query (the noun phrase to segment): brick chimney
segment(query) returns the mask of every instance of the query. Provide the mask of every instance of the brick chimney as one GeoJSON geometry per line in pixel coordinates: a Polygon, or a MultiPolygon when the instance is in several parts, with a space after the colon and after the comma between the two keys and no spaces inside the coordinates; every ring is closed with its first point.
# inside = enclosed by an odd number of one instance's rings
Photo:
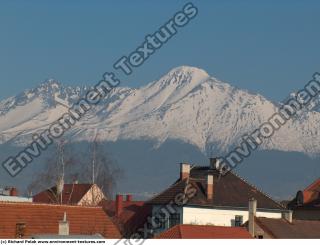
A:
{"type": "Polygon", "coordinates": [[[64,212],[64,216],[62,221],[59,221],[59,231],[58,235],[63,236],[68,236],[69,234],[69,222],[67,220],[66,212],[64,212]]]}
{"type": "Polygon", "coordinates": [[[207,183],[206,190],[207,198],[208,200],[212,200],[213,199],[214,189],[213,179],[213,175],[207,175],[207,183]]]}
{"type": "Polygon", "coordinates": [[[257,205],[257,201],[253,198],[249,200],[249,215],[248,226],[248,230],[252,237],[256,236],[255,235],[255,220],[257,205]]]}
{"type": "Polygon", "coordinates": [[[131,194],[127,194],[126,196],[126,200],[127,202],[131,202],[133,199],[132,195],[131,194]]]}
{"type": "Polygon", "coordinates": [[[116,203],[115,212],[116,216],[118,216],[122,213],[123,205],[123,195],[117,194],[116,197],[116,203]]]}
{"type": "Polygon", "coordinates": [[[190,164],[186,163],[180,163],[180,180],[182,180],[188,178],[190,175],[190,164]]]}
{"type": "Polygon", "coordinates": [[[289,210],[282,213],[282,218],[286,220],[290,223],[292,223],[292,214],[293,214],[292,210],[289,210]]]}
{"type": "Polygon", "coordinates": [[[13,187],[11,187],[10,190],[10,196],[17,196],[18,194],[17,188],[13,187]]]}

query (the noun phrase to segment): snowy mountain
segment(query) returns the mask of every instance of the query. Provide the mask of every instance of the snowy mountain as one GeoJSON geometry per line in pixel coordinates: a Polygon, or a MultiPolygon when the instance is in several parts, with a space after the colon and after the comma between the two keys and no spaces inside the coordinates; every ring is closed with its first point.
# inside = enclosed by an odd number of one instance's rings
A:
{"type": "MultiPolygon", "coordinates": [[[[217,151],[224,152],[239,143],[243,134],[252,132],[263,123],[267,121],[270,116],[277,111],[279,105],[268,100],[261,95],[236,88],[209,75],[201,69],[183,66],[174,69],[160,79],[140,88],[116,88],[98,105],[88,112],[85,117],[68,131],[67,136],[73,141],[92,141],[97,134],[100,141],[134,140],[149,139],[155,142],[155,146],[159,146],[168,139],[179,140],[197,146],[200,150],[208,155],[217,151]]],[[[0,143],[9,143],[15,145],[25,145],[32,141],[32,134],[40,133],[67,111],[66,107],[56,101],[62,101],[71,106],[88,91],[90,87],[66,87],[56,81],[50,80],[33,89],[25,91],[18,96],[9,98],[0,102],[0,143]]],[[[262,145],[262,149],[286,151],[295,151],[310,154],[320,154],[319,136],[320,132],[320,113],[315,111],[306,112],[283,126],[269,141],[262,145]]]]}

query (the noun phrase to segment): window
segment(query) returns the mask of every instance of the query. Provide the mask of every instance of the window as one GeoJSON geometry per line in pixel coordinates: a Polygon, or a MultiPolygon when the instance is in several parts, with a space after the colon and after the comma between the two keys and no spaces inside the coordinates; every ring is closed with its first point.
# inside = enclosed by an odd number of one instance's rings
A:
{"type": "Polygon", "coordinates": [[[16,223],[16,238],[24,238],[25,235],[26,225],[25,223],[16,223]]]}
{"type": "Polygon", "coordinates": [[[178,213],[174,214],[171,214],[169,220],[169,228],[170,228],[178,224],[180,224],[180,214],[178,213]]]}
{"type": "Polygon", "coordinates": [[[156,222],[159,223],[159,226],[156,228],[161,229],[165,229],[166,227],[166,215],[163,213],[159,213],[159,218],[156,217],[156,222]]]}
{"type": "Polygon", "coordinates": [[[242,225],[243,223],[243,216],[237,215],[235,217],[235,226],[238,227],[242,225]]]}

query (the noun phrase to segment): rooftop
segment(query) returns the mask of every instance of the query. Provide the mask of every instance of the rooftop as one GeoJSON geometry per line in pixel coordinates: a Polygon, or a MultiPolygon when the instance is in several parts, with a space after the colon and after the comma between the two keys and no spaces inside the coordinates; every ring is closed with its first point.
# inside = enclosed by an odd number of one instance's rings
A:
{"type": "Polygon", "coordinates": [[[103,200],[100,204],[103,208],[106,213],[111,217],[113,221],[118,227],[123,236],[127,237],[129,236],[143,226],[147,219],[147,218],[151,213],[151,206],[147,205],[142,201],[122,201],[122,210],[119,216],[116,215],[116,201],[110,200],[103,200]]]}
{"type": "Polygon", "coordinates": [[[303,209],[320,209],[320,178],[316,180],[302,191],[298,191],[296,196],[293,200],[288,203],[288,207],[292,208],[303,209]]]}
{"type": "Polygon", "coordinates": [[[26,227],[24,232],[23,230],[23,238],[29,238],[32,236],[47,235],[49,234],[54,235],[58,234],[59,221],[63,220],[64,213],[66,213],[70,228],[70,235],[93,235],[100,234],[106,238],[120,238],[120,234],[117,228],[106,214],[101,207],[90,207],[76,206],[60,205],[46,204],[24,203],[20,203],[0,202],[1,219],[0,220],[0,238],[15,238],[17,235],[17,225],[21,224],[26,227]]]}
{"type": "Polygon", "coordinates": [[[297,220],[293,220],[291,224],[286,219],[276,219],[268,218],[256,217],[256,223],[266,232],[272,237],[275,238],[293,239],[296,238],[304,239],[311,238],[320,238],[320,221],[297,220]]]}
{"type": "Polygon", "coordinates": [[[177,225],[159,234],[156,238],[163,239],[248,239],[252,238],[248,231],[242,227],[228,227],[220,226],[198,225],[177,225]]]}
{"type": "MultiPolygon", "coordinates": [[[[76,205],[84,196],[91,188],[94,184],[64,184],[62,195],[62,204],[72,204],[76,205]]],[[[33,201],[39,203],[59,203],[58,199],[60,200],[58,196],[57,195],[57,188],[55,187],[51,187],[53,188],[48,189],[37,194],[33,197],[33,201]]]]}
{"type": "Polygon", "coordinates": [[[285,209],[281,204],[277,202],[257,188],[249,183],[245,180],[234,173],[230,172],[225,175],[220,175],[218,171],[207,166],[201,166],[199,167],[194,167],[191,169],[189,177],[184,179],[178,179],[174,184],[164,191],[151,199],[148,203],[151,204],[168,204],[179,193],[184,193],[185,188],[189,184],[196,188],[196,195],[188,201],[188,205],[215,207],[226,207],[247,208],[249,199],[253,198],[257,200],[259,209],[268,209],[281,210],[285,209]],[[213,175],[214,180],[213,195],[213,199],[207,199],[206,192],[206,178],[208,174],[213,175]]]}

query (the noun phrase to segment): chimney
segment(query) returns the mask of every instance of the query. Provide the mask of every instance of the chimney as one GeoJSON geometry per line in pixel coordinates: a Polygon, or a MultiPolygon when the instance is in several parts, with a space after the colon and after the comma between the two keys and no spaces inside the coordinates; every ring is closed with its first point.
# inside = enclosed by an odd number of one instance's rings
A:
{"type": "Polygon", "coordinates": [[[13,187],[11,187],[10,190],[10,196],[17,196],[18,195],[17,188],[13,187]]]}
{"type": "Polygon", "coordinates": [[[180,163],[180,180],[182,180],[188,178],[190,174],[190,164],[186,163],[180,163]]]}
{"type": "Polygon", "coordinates": [[[257,201],[253,198],[249,200],[249,215],[248,228],[249,232],[253,238],[255,235],[255,220],[257,205],[257,201]]]}
{"type": "Polygon", "coordinates": [[[69,222],[67,220],[66,212],[64,212],[64,216],[62,221],[59,221],[59,231],[58,235],[61,236],[68,236],[69,234],[69,222]]]}
{"type": "Polygon", "coordinates": [[[223,167],[223,160],[220,158],[216,157],[214,158],[209,158],[210,163],[210,167],[211,169],[221,171],[223,167]]]}
{"type": "Polygon", "coordinates": [[[290,223],[292,223],[292,218],[293,220],[292,215],[293,214],[292,210],[288,210],[288,211],[282,213],[282,218],[286,220],[290,223]]]}
{"type": "Polygon", "coordinates": [[[206,190],[207,198],[208,200],[212,200],[213,198],[214,190],[213,179],[213,175],[207,175],[207,186],[206,190]]]}
{"type": "Polygon", "coordinates": [[[116,216],[118,216],[122,213],[123,205],[123,196],[119,194],[117,194],[116,197],[116,208],[115,213],[116,211],[116,216]]]}
{"type": "Polygon", "coordinates": [[[126,196],[126,200],[127,202],[131,202],[132,200],[133,199],[131,194],[127,194],[126,196]]]}

